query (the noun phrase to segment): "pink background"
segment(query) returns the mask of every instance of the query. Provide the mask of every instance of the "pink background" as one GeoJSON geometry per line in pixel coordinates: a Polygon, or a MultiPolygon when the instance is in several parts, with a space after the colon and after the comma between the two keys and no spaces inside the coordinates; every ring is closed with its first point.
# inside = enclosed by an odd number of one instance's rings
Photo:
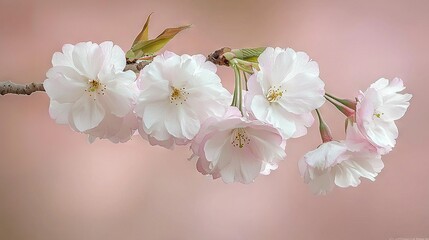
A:
{"type": "MultiPolygon", "coordinates": [[[[0,81],[39,82],[43,81],[53,53],[60,50],[63,44],[91,40],[95,42],[111,40],[126,50],[141,27],[149,13],[154,12],[150,35],[155,36],[166,27],[192,23],[193,27],[177,37],[167,48],[178,53],[208,53],[220,47],[288,46],[308,53],[320,65],[321,77],[326,83],[328,92],[350,98],[380,77],[401,77],[414,97],[406,116],[398,122],[400,136],[393,152],[383,157],[385,168],[374,183],[366,180],[357,188],[336,189],[326,197],[313,196],[300,177],[297,168],[297,159],[320,143],[314,126],[307,137],[288,142],[288,157],[272,175],[260,177],[251,185],[234,184],[228,185],[219,180],[213,181],[196,172],[194,163],[186,160],[190,153],[186,147],[180,147],[173,151],[151,146],[139,137],[125,144],[115,145],[105,140],[87,144],[86,136],[73,132],[66,126],[57,125],[48,116],[49,99],[43,92],[30,96],[0,95],[0,239],[79,239],[102,240],[131,239],[271,239],[385,239],[401,237],[429,237],[429,165],[427,156],[428,142],[426,125],[429,114],[425,98],[429,84],[429,0],[343,1],[253,1],[245,0],[127,1],[42,1],[0,0],[0,81]]],[[[343,118],[327,104],[323,110],[337,138],[343,138],[343,118]]],[[[232,86],[231,70],[220,68],[219,73],[228,89],[232,86]]]]}

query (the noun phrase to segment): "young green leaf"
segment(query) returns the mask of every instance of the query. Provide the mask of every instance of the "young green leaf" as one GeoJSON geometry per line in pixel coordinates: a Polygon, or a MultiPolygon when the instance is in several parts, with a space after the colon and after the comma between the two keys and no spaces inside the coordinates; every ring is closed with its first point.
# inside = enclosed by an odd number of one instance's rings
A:
{"type": "Polygon", "coordinates": [[[144,41],[148,40],[148,32],[149,28],[148,28],[150,20],[150,18],[153,13],[151,13],[147,18],[147,19],[141,31],[137,36],[134,41],[132,45],[134,46],[136,44],[140,41],[144,41]]]}
{"type": "Polygon", "coordinates": [[[190,25],[185,25],[187,26],[182,26],[175,28],[168,28],[165,30],[158,36],[154,39],[148,40],[142,40],[132,46],[131,50],[136,56],[139,51],[143,52],[144,55],[150,55],[155,53],[165,46],[173,37],[183,30],[184,30],[190,27],[190,25]]]}
{"type": "Polygon", "coordinates": [[[246,61],[251,62],[257,63],[258,62],[257,60],[259,56],[266,48],[267,47],[259,47],[257,48],[238,49],[231,50],[233,51],[230,52],[234,53],[236,58],[246,61]]]}

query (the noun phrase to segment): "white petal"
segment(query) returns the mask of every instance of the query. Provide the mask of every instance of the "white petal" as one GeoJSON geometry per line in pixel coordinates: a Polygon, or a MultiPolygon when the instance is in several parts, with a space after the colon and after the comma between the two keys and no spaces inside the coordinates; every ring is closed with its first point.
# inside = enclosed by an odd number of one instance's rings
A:
{"type": "Polygon", "coordinates": [[[251,103],[250,109],[257,119],[258,119],[262,121],[266,120],[268,112],[270,108],[270,103],[263,97],[264,96],[258,95],[254,97],[251,103]]]}
{"type": "Polygon", "coordinates": [[[319,175],[315,178],[309,182],[309,186],[311,191],[315,194],[324,195],[326,194],[333,189],[334,185],[334,177],[330,171],[326,172],[325,172],[321,175],[319,175]]]}
{"type": "Polygon", "coordinates": [[[70,111],[73,104],[71,103],[66,103],[62,104],[57,102],[58,101],[51,100],[49,108],[49,113],[52,119],[55,119],[56,123],[61,124],[68,124],[70,111]]]}
{"type": "Polygon", "coordinates": [[[356,169],[351,166],[349,161],[344,161],[343,163],[339,165],[335,168],[336,172],[335,179],[335,184],[340,187],[346,188],[347,187],[353,186],[354,187],[358,186],[361,182],[359,178],[360,178],[360,174],[359,173],[356,169]]]}
{"type": "Polygon", "coordinates": [[[79,131],[83,132],[90,129],[95,127],[101,122],[104,117],[105,113],[104,109],[99,102],[100,101],[95,100],[91,97],[85,94],[73,105],[71,113],[74,124],[79,131]]]}
{"type": "Polygon", "coordinates": [[[59,102],[60,103],[68,103],[76,101],[80,96],[84,93],[87,86],[86,80],[80,75],[71,67],[66,67],[58,66],[50,69],[47,73],[48,78],[43,83],[45,90],[50,98],[59,102]]]}
{"type": "Polygon", "coordinates": [[[325,101],[324,94],[324,85],[323,81],[319,78],[305,73],[302,73],[297,75],[286,83],[285,84],[286,91],[281,99],[279,99],[279,103],[286,109],[291,112],[296,114],[300,114],[307,113],[323,105],[325,101]]]}
{"type": "Polygon", "coordinates": [[[126,65],[126,60],[124,51],[118,46],[109,41],[100,44],[100,47],[102,51],[104,56],[104,60],[103,67],[109,68],[113,66],[116,72],[119,71],[123,71],[126,65]]]}
{"type": "Polygon", "coordinates": [[[338,165],[335,180],[336,185],[343,187],[347,187],[351,186],[355,187],[360,184],[360,176],[374,181],[375,178],[382,169],[384,165],[379,154],[373,153],[359,152],[355,152],[351,154],[348,160],[344,161],[338,165]]]}
{"type": "Polygon", "coordinates": [[[277,86],[282,84],[282,82],[286,80],[288,76],[293,69],[293,60],[291,56],[285,52],[281,52],[283,53],[278,54],[275,60],[272,71],[267,73],[271,73],[271,77],[268,81],[273,85],[277,86]]]}
{"type": "Polygon", "coordinates": [[[385,121],[392,121],[397,120],[403,117],[409,105],[409,101],[413,95],[409,94],[395,94],[388,97],[388,98],[384,100],[384,105],[377,109],[381,114],[382,112],[381,118],[385,121]]]}
{"type": "Polygon", "coordinates": [[[114,84],[117,86],[110,84],[106,86],[105,94],[101,98],[105,103],[111,113],[119,117],[123,117],[131,110],[133,101],[133,97],[134,93],[132,89],[128,86],[121,84],[114,84]]]}
{"type": "MultiPolygon", "coordinates": [[[[230,135],[227,131],[223,131],[218,133],[214,135],[208,140],[207,141],[204,146],[205,158],[210,162],[213,164],[217,165],[220,160],[229,162],[232,158],[232,156],[227,157],[229,158],[224,159],[220,159],[225,146],[229,140],[230,136],[230,135]]],[[[222,163],[220,164],[222,165],[226,165],[228,164],[222,163]]]]}
{"type": "Polygon", "coordinates": [[[198,119],[198,117],[191,109],[187,108],[181,108],[178,112],[178,120],[180,121],[180,125],[182,133],[185,138],[190,140],[193,139],[198,132],[200,128],[200,122],[198,119]]]}
{"type": "Polygon", "coordinates": [[[143,122],[146,128],[152,128],[152,126],[156,123],[163,123],[164,120],[169,109],[168,106],[169,102],[158,102],[152,103],[145,105],[144,110],[145,111],[140,114],[137,115],[143,117],[143,122]]]}
{"type": "Polygon", "coordinates": [[[79,43],[74,47],[72,55],[73,59],[73,62],[75,66],[82,74],[91,79],[96,79],[98,74],[103,66],[104,60],[103,52],[99,46],[90,42],[84,43],[79,43]]]}
{"type": "Polygon", "coordinates": [[[52,58],[52,65],[55,66],[66,66],[74,68],[74,62],[73,64],[72,54],[74,47],[73,45],[69,44],[65,44],[62,48],[62,52],[55,52],[52,58]]]}

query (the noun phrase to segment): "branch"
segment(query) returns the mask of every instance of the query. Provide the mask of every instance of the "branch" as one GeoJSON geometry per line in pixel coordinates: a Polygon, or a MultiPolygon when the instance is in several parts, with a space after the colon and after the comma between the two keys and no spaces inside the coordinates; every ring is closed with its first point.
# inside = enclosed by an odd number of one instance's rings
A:
{"type": "Polygon", "coordinates": [[[220,66],[224,65],[225,66],[229,66],[229,61],[225,58],[224,54],[231,51],[231,48],[225,47],[224,47],[208,55],[207,60],[215,64],[220,66]]]}
{"type": "MultiPolygon", "coordinates": [[[[43,83],[39,83],[19,84],[8,81],[6,82],[0,82],[0,95],[10,94],[29,95],[35,92],[40,91],[45,91],[44,86],[43,88],[43,83]]],[[[208,55],[207,60],[215,64],[220,66],[224,65],[225,66],[229,66],[229,61],[225,58],[223,54],[232,50],[229,48],[225,47],[214,52],[208,55]]],[[[144,67],[150,63],[150,61],[144,61],[140,62],[128,62],[124,70],[131,70],[138,74],[144,67]]]]}
{"type": "Polygon", "coordinates": [[[37,91],[45,91],[44,86],[43,88],[43,83],[39,83],[21,84],[14,83],[10,81],[6,81],[8,82],[0,82],[0,95],[4,95],[9,93],[16,94],[29,95],[37,91]]]}
{"type": "Polygon", "coordinates": [[[130,70],[134,71],[137,75],[137,77],[140,71],[141,70],[147,65],[151,62],[149,61],[144,61],[137,63],[138,62],[133,62],[127,63],[127,64],[124,69],[124,71],[130,70]]]}

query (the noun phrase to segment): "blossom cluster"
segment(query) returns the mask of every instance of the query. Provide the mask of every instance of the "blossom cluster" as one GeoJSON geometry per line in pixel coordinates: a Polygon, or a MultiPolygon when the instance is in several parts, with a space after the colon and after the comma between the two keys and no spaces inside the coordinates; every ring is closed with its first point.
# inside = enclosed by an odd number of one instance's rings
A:
{"type": "MultiPolygon", "coordinates": [[[[400,93],[404,88],[402,80],[398,78],[393,79],[392,81],[382,78],[373,83],[365,92],[360,92],[356,100],[352,105],[348,104],[352,109],[348,109],[348,114],[345,140],[337,141],[328,138],[325,142],[316,149],[306,154],[299,162],[299,167],[301,174],[309,185],[311,190],[317,194],[325,194],[332,189],[336,185],[340,187],[347,187],[351,186],[355,187],[360,184],[361,177],[374,181],[376,177],[384,167],[381,156],[390,152],[395,145],[398,134],[398,129],[395,122],[404,115],[409,105],[409,101],[413,95],[400,93]]],[[[340,98],[336,100],[345,103],[340,98]]]]}
{"type": "MultiPolygon", "coordinates": [[[[227,183],[235,182],[250,183],[259,175],[267,175],[278,167],[279,162],[286,158],[285,148],[287,139],[305,136],[315,120],[312,112],[322,106],[326,99],[333,101],[325,96],[324,83],[320,78],[318,64],[303,52],[297,52],[290,48],[267,48],[257,56],[257,64],[231,58],[229,63],[235,73],[235,88],[233,94],[223,87],[215,65],[202,55],[178,55],[168,51],[158,55],[137,74],[130,70],[125,71],[126,59],[123,50],[111,42],[95,43],[85,42],[74,45],[64,45],[62,51],[54,54],[52,60],[53,67],[48,71],[44,86],[50,99],[49,113],[58,124],[67,124],[75,131],[87,134],[91,143],[96,139],[108,139],[115,143],[128,141],[137,133],[151,144],[171,149],[176,145],[189,145],[198,171],[215,179],[220,178],[227,183]],[[246,78],[246,82],[242,81],[241,72],[246,78]]],[[[299,162],[299,168],[305,180],[316,193],[325,193],[336,185],[343,187],[358,185],[360,176],[373,180],[383,167],[381,155],[388,153],[394,147],[398,132],[395,121],[403,116],[408,106],[411,95],[398,93],[404,89],[402,80],[380,79],[358,95],[355,102],[349,101],[343,107],[349,110],[346,139],[341,141],[327,140],[316,149],[308,153],[299,162]]]]}

